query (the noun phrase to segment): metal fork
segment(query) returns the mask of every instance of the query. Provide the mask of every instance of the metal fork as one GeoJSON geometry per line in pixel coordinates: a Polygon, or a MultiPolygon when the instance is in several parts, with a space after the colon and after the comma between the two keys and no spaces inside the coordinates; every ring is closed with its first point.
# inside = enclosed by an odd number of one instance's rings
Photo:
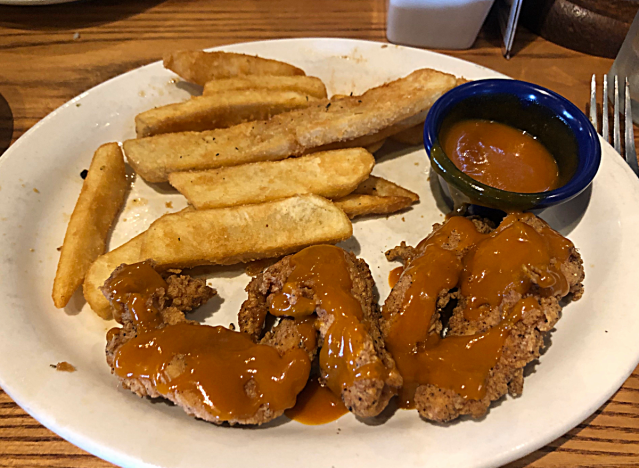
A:
{"type": "MultiPolygon", "coordinates": [[[[624,116],[624,159],[635,173],[639,176],[639,166],[637,159],[634,136],[629,84],[627,76],[625,79],[624,93],[625,99],[623,110],[624,116]]],[[[621,154],[621,136],[619,115],[622,111],[620,104],[619,79],[615,74],[614,79],[613,137],[613,145],[615,150],[621,154]]],[[[603,80],[602,121],[602,127],[600,133],[606,142],[610,142],[608,107],[608,80],[605,74],[603,80]]],[[[596,90],[596,75],[593,74],[591,82],[590,111],[590,121],[598,132],[596,90]]]]}

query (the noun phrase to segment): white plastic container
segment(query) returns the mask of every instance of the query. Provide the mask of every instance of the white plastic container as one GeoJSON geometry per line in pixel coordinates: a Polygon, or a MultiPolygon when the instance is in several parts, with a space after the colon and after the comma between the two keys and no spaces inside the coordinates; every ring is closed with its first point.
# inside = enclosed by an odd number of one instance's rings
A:
{"type": "Polygon", "coordinates": [[[494,0],[388,0],[387,38],[390,42],[407,45],[441,49],[466,49],[471,47],[474,42],[494,0]]]}

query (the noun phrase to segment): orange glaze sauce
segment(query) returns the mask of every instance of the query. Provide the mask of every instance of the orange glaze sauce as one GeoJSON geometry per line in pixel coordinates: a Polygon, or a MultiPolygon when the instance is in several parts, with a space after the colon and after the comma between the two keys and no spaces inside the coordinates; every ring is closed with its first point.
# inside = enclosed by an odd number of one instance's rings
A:
{"type": "Polygon", "coordinates": [[[116,321],[121,322],[120,315],[125,306],[130,311],[133,321],[142,332],[147,328],[154,328],[163,322],[155,308],[151,303],[147,303],[147,299],[159,288],[167,288],[166,282],[153,268],[148,261],[138,263],[124,266],[117,276],[107,280],[105,287],[112,292],[113,302],[120,305],[115,314],[116,321]]]}
{"type": "Polygon", "coordinates": [[[306,317],[315,312],[316,305],[314,300],[301,296],[295,296],[294,289],[295,286],[290,282],[288,282],[283,285],[282,291],[272,296],[271,303],[269,307],[269,312],[275,316],[288,316],[296,318],[306,317]]]}
{"type": "MultiPolygon", "coordinates": [[[[193,406],[202,407],[221,421],[252,417],[263,404],[272,411],[279,412],[294,406],[297,394],[303,389],[309,376],[311,364],[307,352],[300,348],[289,350],[281,356],[275,348],[265,345],[255,344],[246,334],[234,332],[222,327],[212,327],[189,322],[184,322],[159,328],[152,328],[160,319],[156,309],[154,317],[146,316],[137,322],[139,335],[120,347],[115,354],[114,371],[119,377],[149,380],[163,396],[178,392],[187,398],[193,406]]],[[[128,267],[108,284],[109,288],[127,286],[127,293],[123,295],[123,300],[128,301],[126,294],[147,300],[151,291],[150,285],[158,283],[162,278],[148,265],[135,264],[128,267]],[[136,290],[136,283],[141,287],[136,290]]]]}
{"type": "Polygon", "coordinates": [[[501,123],[486,120],[470,119],[455,123],[442,135],[443,149],[445,153],[457,168],[477,181],[496,188],[513,192],[530,193],[543,192],[555,189],[559,186],[559,169],[556,161],[544,146],[528,133],[501,123]]]}
{"type": "Polygon", "coordinates": [[[271,296],[270,312],[275,315],[286,315],[298,318],[313,313],[317,307],[320,317],[324,314],[330,316],[321,321],[332,323],[327,331],[319,358],[321,374],[330,390],[339,395],[356,380],[371,378],[383,379],[388,371],[379,360],[363,366],[357,365],[357,358],[361,353],[367,338],[366,326],[360,322],[362,315],[362,306],[352,293],[352,283],[343,249],[329,245],[320,245],[306,248],[293,256],[291,261],[294,268],[281,292],[271,296]],[[312,288],[317,302],[311,309],[311,300],[294,297],[293,291],[299,287],[312,288]]]}
{"type": "Polygon", "coordinates": [[[568,282],[558,266],[568,258],[572,243],[547,227],[540,234],[533,227],[518,220],[521,217],[533,217],[529,214],[512,214],[507,216],[489,238],[464,258],[464,272],[462,276],[461,293],[468,299],[464,314],[468,320],[478,320],[482,314],[482,309],[498,306],[507,291],[513,290],[523,295],[529,290],[532,284],[530,277],[531,271],[538,279],[538,285],[542,288],[542,294],[548,295],[557,294],[566,295],[568,291],[568,282]]]}
{"type": "Polygon", "coordinates": [[[411,408],[416,388],[420,385],[430,384],[452,390],[469,399],[482,399],[486,394],[485,384],[490,371],[498,361],[504,343],[513,325],[529,310],[540,307],[536,299],[529,297],[520,300],[499,325],[484,333],[470,336],[449,336],[443,339],[432,329],[439,293],[457,287],[473,306],[498,306],[504,293],[509,289],[515,289],[524,296],[533,284],[525,275],[525,270],[540,271],[541,285],[548,288],[548,294],[558,291],[566,293],[565,277],[556,269],[555,260],[560,262],[566,259],[572,247],[571,242],[544,225],[541,234],[518,220],[534,216],[520,213],[508,215],[498,229],[489,234],[480,234],[469,219],[454,216],[439,230],[418,245],[419,256],[408,265],[404,275],[411,275],[411,282],[405,294],[400,310],[392,315],[386,308],[382,312],[390,325],[386,337],[386,345],[393,356],[404,379],[404,387],[400,394],[400,407],[411,408]]]}
{"type": "Polygon", "coordinates": [[[392,289],[398,281],[400,277],[404,270],[404,266],[400,266],[390,271],[388,279],[389,285],[392,289]]]}
{"type": "Polygon", "coordinates": [[[311,378],[304,389],[298,396],[297,401],[294,407],[285,411],[286,416],[303,424],[308,425],[319,425],[328,423],[336,420],[349,411],[340,399],[329,389],[321,385],[317,378],[311,378]]]}
{"type": "Polygon", "coordinates": [[[391,322],[391,327],[389,333],[386,337],[386,344],[393,356],[400,352],[412,352],[417,344],[427,339],[431,328],[433,315],[436,309],[436,303],[439,293],[443,290],[449,290],[457,285],[462,269],[462,263],[455,251],[441,248],[453,231],[460,236],[460,248],[471,245],[479,234],[470,220],[462,217],[453,217],[441,229],[420,243],[417,248],[422,254],[406,266],[403,276],[409,276],[411,284],[404,295],[404,301],[399,311],[390,318],[388,309],[382,312],[391,322]]]}
{"type": "MultiPolygon", "coordinates": [[[[519,301],[515,306],[508,317],[502,323],[486,332],[469,336],[451,336],[441,339],[439,335],[435,335],[418,348],[415,358],[418,363],[416,381],[420,383],[431,383],[440,387],[451,389],[469,399],[482,399],[486,394],[485,383],[491,369],[497,364],[503,346],[513,325],[522,318],[525,312],[534,308],[539,308],[538,301],[530,296],[519,301]]],[[[413,404],[411,395],[401,394],[405,399],[400,401],[400,406],[410,408],[413,404]]]]}
{"type": "Polygon", "coordinates": [[[313,351],[318,347],[317,336],[319,325],[316,315],[312,315],[299,319],[295,319],[294,321],[297,331],[301,337],[303,347],[309,352],[313,351]]]}

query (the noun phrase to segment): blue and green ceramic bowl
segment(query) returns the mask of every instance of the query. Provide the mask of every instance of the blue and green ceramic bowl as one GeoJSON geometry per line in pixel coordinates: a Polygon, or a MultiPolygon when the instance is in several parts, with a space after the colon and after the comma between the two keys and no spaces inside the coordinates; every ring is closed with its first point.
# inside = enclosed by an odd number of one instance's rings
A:
{"type": "Polygon", "coordinates": [[[508,211],[515,210],[538,210],[569,201],[585,190],[591,183],[600,165],[601,149],[597,133],[585,115],[574,105],[563,97],[542,87],[522,81],[503,79],[489,79],[470,82],[456,87],[439,98],[429,112],[424,127],[424,144],[433,168],[438,175],[443,188],[448,191],[456,208],[464,204],[471,204],[508,211]],[[536,193],[522,193],[500,190],[478,182],[459,170],[444,152],[439,142],[440,131],[458,121],[468,119],[480,119],[496,121],[528,132],[547,148],[557,161],[561,186],[551,191],[536,193]]]}

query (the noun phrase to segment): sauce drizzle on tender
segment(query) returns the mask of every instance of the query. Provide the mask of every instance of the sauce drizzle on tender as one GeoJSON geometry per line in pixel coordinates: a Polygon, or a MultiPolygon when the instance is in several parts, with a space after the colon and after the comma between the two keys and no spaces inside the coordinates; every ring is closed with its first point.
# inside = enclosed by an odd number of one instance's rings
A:
{"type": "Polygon", "coordinates": [[[568,285],[558,266],[570,256],[572,243],[548,227],[542,227],[539,232],[521,220],[533,217],[533,214],[509,214],[497,229],[489,234],[479,234],[471,220],[461,217],[453,217],[440,229],[420,243],[417,248],[421,254],[408,264],[403,274],[411,278],[399,311],[393,314],[385,308],[382,312],[390,324],[385,341],[404,379],[404,386],[400,394],[400,407],[412,408],[415,390],[420,385],[430,384],[455,391],[466,399],[482,399],[486,393],[485,384],[490,372],[500,358],[502,348],[513,326],[529,310],[540,307],[533,296],[525,297],[532,285],[529,274],[538,276],[542,295],[566,294],[568,285]],[[464,313],[469,320],[480,319],[483,307],[497,307],[508,290],[514,290],[524,296],[510,311],[506,311],[499,325],[484,333],[467,336],[448,336],[442,339],[435,329],[435,315],[439,293],[458,287],[468,300],[464,313]],[[451,237],[456,239],[456,245],[449,244],[451,237]]]}
{"type": "Polygon", "coordinates": [[[306,351],[298,347],[280,355],[274,347],[254,343],[246,334],[234,332],[222,327],[212,327],[189,322],[184,322],[157,328],[162,322],[160,314],[150,301],[151,294],[164,282],[148,263],[129,265],[105,285],[127,308],[136,310],[134,319],[139,335],[117,349],[114,360],[114,372],[118,377],[149,380],[162,396],[177,392],[193,406],[204,408],[220,421],[251,418],[263,405],[275,413],[294,406],[297,394],[305,387],[310,371],[310,360],[306,351]]]}
{"type": "Polygon", "coordinates": [[[388,280],[390,288],[393,288],[399,279],[404,270],[404,266],[400,266],[390,271],[388,280]]]}
{"type": "Polygon", "coordinates": [[[353,285],[343,249],[329,245],[319,245],[309,247],[292,256],[291,261],[294,268],[281,292],[273,295],[271,299],[270,312],[275,315],[285,315],[299,318],[313,313],[319,308],[318,314],[326,314],[331,317],[322,321],[331,323],[326,334],[319,358],[321,375],[329,389],[337,395],[341,395],[342,391],[360,379],[384,379],[388,372],[379,359],[362,366],[358,365],[357,358],[362,352],[367,336],[367,330],[362,321],[362,306],[352,292],[353,285]],[[307,298],[294,296],[294,291],[302,288],[311,288],[315,295],[317,303],[307,298]]]}
{"type": "Polygon", "coordinates": [[[559,187],[559,169],[555,159],[542,144],[528,133],[498,122],[474,119],[456,122],[442,133],[442,148],[447,156],[460,170],[474,179],[489,186],[512,192],[529,193],[545,192],[559,187]]]}
{"type": "Polygon", "coordinates": [[[107,287],[111,292],[113,302],[119,304],[122,308],[116,308],[115,320],[121,322],[120,315],[126,307],[131,315],[132,320],[140,331],[144,332],[148,329],[153,329],[162,323],[161,317],[149,298],[159,288],[167,289],[167,284],[164,280],[153,268],[149,261],[124,266],[117,275],[109,281],[107,287]]]}

